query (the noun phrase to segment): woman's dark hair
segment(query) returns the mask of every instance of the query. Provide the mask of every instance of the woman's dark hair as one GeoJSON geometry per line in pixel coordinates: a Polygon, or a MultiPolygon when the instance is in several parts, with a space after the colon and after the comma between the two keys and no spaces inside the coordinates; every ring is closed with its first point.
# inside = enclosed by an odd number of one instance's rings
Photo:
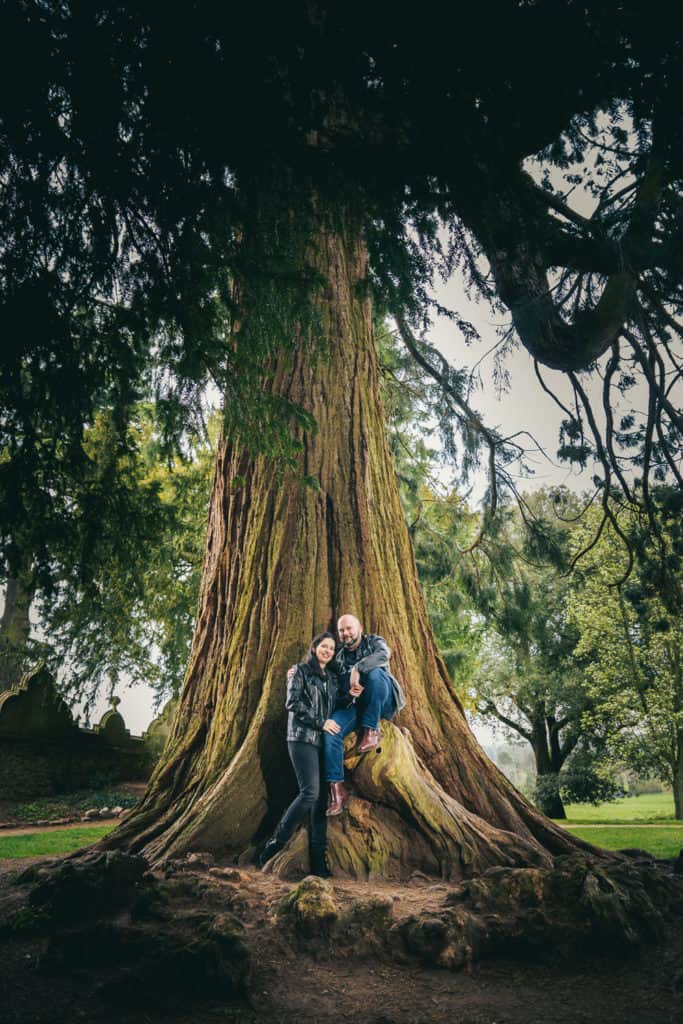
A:
{"type": "Polygon", "coordinates": [[[332,639],[336,646],[336,638],[331,632],[325,631],[315,636],[312,641],[309,650],[309,661],[316,660],[316,656],[315,652],[318,645],[326,638],[332,639]]]}

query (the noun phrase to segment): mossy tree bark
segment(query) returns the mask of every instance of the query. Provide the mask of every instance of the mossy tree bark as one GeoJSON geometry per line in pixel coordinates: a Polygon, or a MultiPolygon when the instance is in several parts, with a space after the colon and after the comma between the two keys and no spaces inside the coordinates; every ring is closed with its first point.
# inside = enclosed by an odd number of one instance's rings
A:
{"type": "Polygon", "coordinates": [[[30,621],[29,614],[35,591],[35,577],[29,565],[19,568],[15,575],[9,577],[6,584],[4,609],[0,624],[0,692],[6,691],[18,684],[24,668],[27,644],[30,634],[30,621]]]}
{"type": "Polygon", "coordinates": [[[417,575],[385,433],[369,301],[361,296],[368,263],[362,241],[326,230],[319,237],[315,260],[327,283],[319,297],[330,353],[316,361],[303,344],[277,362],[270,387],[313,413],[319,431],[302,433],[301,467],[276,484],[271,463],[223,443],[217,457],[199,608],[191,658],[171,736],[140,806],[106,843],[145,853],[153,862],[197,848],[231,856],[243,855],[263,839],[293,795],[294,781],[286,750],[284,701],[286,668],[303,656],[312,636],[345,612],[357,613],[367,631],[382,633],[392,648],[392,669],[405,686],[409,704],[392,725],[384,725],[383,753],[367,755],[352,772],[355,796],[343,821],[334,821],[330,842],[333,863],[354,874],[401,874],[419,868],[458,878],[498,864],[548,863],[553,854],[576,849],[576,842],[533,809],[486,757],[471,733],[435,645],[417,575]],[[318,478],[320,490],[301,485],[307,475],[318,478]]]}

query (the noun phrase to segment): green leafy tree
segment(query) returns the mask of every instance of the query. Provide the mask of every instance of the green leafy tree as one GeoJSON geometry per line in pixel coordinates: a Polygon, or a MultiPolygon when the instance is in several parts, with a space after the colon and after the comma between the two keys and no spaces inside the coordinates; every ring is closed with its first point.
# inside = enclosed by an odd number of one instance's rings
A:
{"type": "Polygon", "coordinates": [[[581,665],[574,654],[579,631],[568,615],[569,579],[565,570],[568,563],[572,516],[578,515],[579,502],[564,489],[524,496],[525,525],[519,508],[509,508],[494,538],[487,538],[461,570],[475,611],[484,619],[484,638],[478,663],[469,683],[477,713],[522,737],[533,749],[537,775],[536,800],[547,815],[557,818],[565,817],[563,799],[596,800],[616,795],[600,729],[589,727],[585,714],[592,704],[581,665]]]}
{"type": "MultiPolygon", "coordinates": [[[[77,574],[63,575],[55,594],[39,597],[36,611],[46,640],[43,647],[47,660],[62,670],[66,695],[85,703],[86,711],[104,686],[112,691],[123,682],[144,682],[156,690],[159,698],[178,693],[186,667],[196,610],[218,423],[215,419],[205,440],[197,436],[186,439],[185,453],[169,460],[159,445],[158,424],[153,407],[141,405],[131,426],[133,456],[125,468],[131,492],[144,507],[151,521],[147,535],[128,536],[127,560],[115,557],[119,531],[127,526],[113,514],[107,522],[114,535],[110,557],[102,559],[102,569],[84,579],[77,574]]],[[[101,437],[88,438],[97,458],[101,437]]]]}
{"type": "MultiPolygon", "coordinates": [[[[661,490],[656,495],[658,512],[654,525],[625,510],[619,518],[620,529],[636,538],[638,555],[632,573],[624,580],[630,559],[621,537],[608,527],[580,564],[580,572],[572,582],[569,610],[571,619],[579,632],[576,654],[582,659],[593,704],[586,718],[604,731],[615,755],[639,773],[666,779],[673,787],[676,818],[683,818],[683,621],[681,615],[681,555],[680,492],[661,490]],[[661,545],[664,549],[668,572],[662,577],[661,545]]],[[[585,524],[582,533],[585,542],[591,524],[585,524]]]]}
{"type": "Polygon", "coordinates": [[[187,661],[197,601],[206,519],[219,422],[214,418],[206,438],[187,437],[184,454],[169,459],[160,443],[159,425],[153,405],[135,406],[122,451],[109,414],[98,414],[83,443],[89,471],[80,488],[70,493],[71,529],[51,541],[48,583],[36,571],[32,592],[32,625],[26,616],[27,631],[3,664],[8,685],[16,682],[22,666],[41,657],[60,675],[66,696],[84,703],[86,714],[103,686],[112,692],[123,682],[144,681],[162,695],[178,693],[187,661]],[[91,509],[80,507],[92,500],[102,511],[102,521],[95,526],[91,509]]]}
{"type": "MultiPolygon", "coordinates": [[[[138,599],[143,587],[142,555],[165,528],[166,512],[157,482],[140,472],[140,450],[132,429],[122,434],[114,412],[102,409],[84,429],[77,447],[46,433],[40,440],[40,457],[32,464],[39,479],[20,476],[11,502],[25,510],[26,519],[10,527],[0,551],[0,576],[6,583],[0,661],[0,688],[5,689],[16,683],[29,658],[49,654],[53,663],[64,658],[67,652],[58,635],[62,624],[57,610],[70,601],[74,618],[98,620],[94,635],[121,625],[121,617],[113,610],[138,599]],[[41,489],[41,508],[31,507],[30,492],[41,489]],[[30,613],[45,641],[36,644],[30,613]]],[[[23,457],[7,450],[0,462],[12,479],[23,457]]]]}
{"type": "Polygon", "coordinates": [[[525,600],[525,624],[506,637],[492,628],[487,632],[476,668],[470,679],[472,699],[478,713],[484,720],[495,723],[526,741],[533,752],[536,773],[535,802],[552,818],[565,818],[564,801],[595,802],[614,798],[621,792],[614,780],[614,768],[597,722],[586,719],[586,713],[593,704],[581,667],[572,656],[571,649],[562,651],[563,642],[557,634],[549,641],[546,629],[537,617],[543,598],[550,599],[546,607],[557,625],[557,608],[553,616],[552,601],[556,596],[550,587],[536,593],[537,602],[525,600]]]}
{"type": "MultiPolygon", "coordinates": [[[[164,399],[169,437],[177,434],[209,378],[225,393],[229,428],[254,448],[290,455],[292,405],[262,387],[269,361],[282,347],[291,350],[298,325],[313,351],[324,342],[314,294],[321,281],[306,249],[321,217],[355,225],[370,249],[369,281],[375,300],[394,315],[410,350],[425,364],[474,447],[491,457],[491,497],[513,482],[505,472],[507,443],[470,414],[464,377],[415,338],[436,310],[428,292],[435,276],[460,271],[473,294],[509,309],[515,331],[538,364],[566,370],[577,402],[563,411],[562,454],[583,464],[595,455],[609,493],[635,452],[648,452],[644,476],[667,471],[680,478],[680,414],[662,380],[679,365],[680,257],[677,245],[681,169],[675,96],[682,79],[675,30],[629,1],[608,15],[598,4],[557,3],[551,20],[536,5],[496,4],[493,33],[488,11],[458,12],[455,30],[438,34],[385,6],[306,4],[274,14],[266,27],[256,12],[224,13],[200,1],[190,19],[151,7],[135,11],[78,0],[67,8],[52,1],[5,7],[1,35],[11,42],[4,64],[2,239],[3,413],[0,447],[12,454],[0,477],[5,542],[18,579],[22,568],[10,540],[27,518],[59,514],[60,482],[43,480],[50,458],[40,439],[51,438],[77,460],[82,431],[97,407],[121,408],[140,396],[140,379],[152,378],[164,399]],[[603,358],[605,430],[600,429],[579,371],[603,358]],[[640,378],[649,383],[653,399],[645,418],[633,410],[618,430],[614,410],[640,378]],[[220,131],[207,112],[217,96],[248,96],[246,105],[231,104],[220,131]],[[583,209],[571,205],[568,193],[584,198],[583,209]],[[554,39],[565,40],[561,61],[554,39]]],[[[469,343],[477,334],[457,310],[449,310],[456,332],[469,343]]]]}

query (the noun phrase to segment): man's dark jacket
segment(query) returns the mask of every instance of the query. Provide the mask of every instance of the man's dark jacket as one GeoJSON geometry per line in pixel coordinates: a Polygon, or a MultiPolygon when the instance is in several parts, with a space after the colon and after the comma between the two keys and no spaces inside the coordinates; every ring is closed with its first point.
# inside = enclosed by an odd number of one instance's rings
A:
{"type": "Polygon", "coordinates": [[[287,740],[309,743],[319,748],[322,744],[322,727],[325,721],[330,718],[335,706],[337,691],[337,682],[334,674],[321,670],[318,663],[310,660],[297,665],[294,675],[287,685],[286,708],[288,712],[287,740]]]}
{"type": "Polygon", "coordinates": [[[401,685],[391,673],[389,667],[391,652],[384,638],[378,635],[362,633],[359,645],[353,652],[343,646],[339,647],[331,665],[331,670],[337,673],[339,680],[338,705],[343,706],[351,701],[348,691],[348,681],[351,668],[356,667],[361,674],[377,668],[383,669],[390,676],[396,713],[405,707],[405,698],[401,685]]]}

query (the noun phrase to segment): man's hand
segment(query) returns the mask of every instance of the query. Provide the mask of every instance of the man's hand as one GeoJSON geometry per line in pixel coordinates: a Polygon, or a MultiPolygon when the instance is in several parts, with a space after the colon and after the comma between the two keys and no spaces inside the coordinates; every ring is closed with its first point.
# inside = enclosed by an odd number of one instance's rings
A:
{"type": "Polygon", "coordinates": [[[287,682],[290,683],[296,671],[296,665],[291,665],[287,672],[287,682]]]}
{"type": "Polygon", "coordinates": [[[337,722],[332,719],[327,719],[323,725],[322,730],[330,734],[337,734],[341,731],[341,727],[337,722]]]}
{"type": "Polygon", "coordinates": [[[353,697],[359,697],[363,692],[364,688],[360,683],[360,674],[357,668],[351,668],[349,691],[353,697]]]}

